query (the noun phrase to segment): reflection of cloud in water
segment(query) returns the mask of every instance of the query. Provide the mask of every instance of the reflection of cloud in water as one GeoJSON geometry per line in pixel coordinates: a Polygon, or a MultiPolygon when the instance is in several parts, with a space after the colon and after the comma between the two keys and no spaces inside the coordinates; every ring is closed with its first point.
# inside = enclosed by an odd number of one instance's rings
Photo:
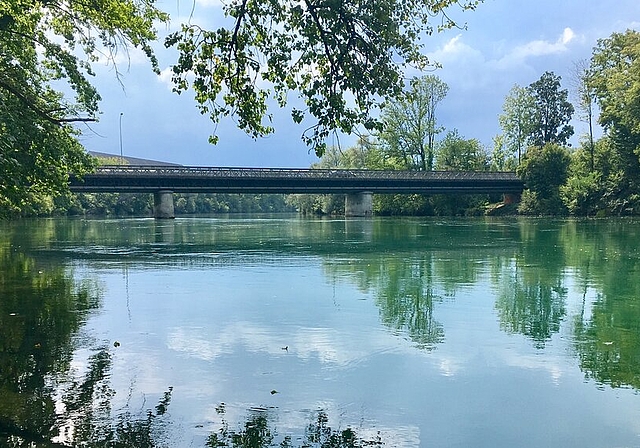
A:
{"type": "Polygon", "coordinates": [[[175,327],[167,336],[167,344],[169,349],[184,353],[201,360],[209,361],[224,355],[233,354],[236,346],[243,346],[250,352],[264,352],[272,355],[281,354],[281,341],[268,334],[267,330],[258,328],[246,322],[239,322],[216,331],[214,335],[209,335],[203,327],[175,327]]]}
{"type": "Polygon", "coordinates": [[[304,360],[316,359],[325,364],[341,367],[353,366],[374,355],[401,350],[403,345],[386,333],[380,333],[379,337],[369,335],[366,339],[355,334],[345,335],[331,328],[307,328],[303,327],[292,330],[293,334],[280,334],[276,336],[273,330],[259,327],[249,322],[239,322],[218,330],[211,336],[204,327],[175,327],[167,336],[167,344],[169,349],[186,354],[197,359],[208,361],[234,353],[239,346],[247,351],[277,356],[283,354],[283,347],[287,347],[286,353],[304,360]]]}
{"type": "Polygon", "coordinates": [[[442,375],[448,377],[452,377],[456,375],[462,368],[462,363],[458,360],[451,358],[441,358],[439,364],[439,369],[442,375]]]}
{"type": "Polygon", "coordinates": [[[347,366],[353,363],[357,360],[367,357],[373,348],[361,346],[360,344],[356,347],[352,340],[342,340],[337,331],[327,328],[301,328],[299,332],[294,336],[295,354],[305,360],[317,358],[322,363],[339,366],[347,366]]]}
{"type": "Polygon", "coordinates": [[[261,353],[280,357],[284,352],[282,347],[288,346],[287,355],[293,355],[303,361],[316,360],[329,367],[344,368],[353,368],[371,358],[389,353],[399,353],[410,350],[413,354],[421,353],[429,358],[433,366],[445,377],[455,377],[470,369],[474,371],[474,364],[481,358],[483,363],[489,362],[497,367],[502,366],[547,372],[554,384],[558,384],[565,373],[566,368],[549,358],[540,357],[535,355],[512,354],[487,347],[482,349],[482,353],[458,353],[447,351],[421,352],[384,333],[363,338],[355,335],[346,335],[330,328],[309,328],[303,327],[289,330],[294,334],[274,334],[272,329],[259,327],[249,322],[239,322],[219,330],[213,335],[208,334],[207,329],[199,327],[177,327],[168,334],[168,348],[200,360],[210,361],[225,355],[233,354],[238,348],[254,353],[261,353]]]}
{"type": "Polygon", "coordinates": [[[430,352],[429,357],[434,367],[445,377],[454,377],[467,374],[478,370],[479,365],[495,369],[512,368],[534,371],[546,372],[554,384],[558,385],[562,377],[566,375],[570,365],[562,365],[562,357],[540,356],[536,354],[528,355],[517,351],[512,353],[490,347],[485,347],[476,351],[459,351],[445,350],[430,352]]]}
{"type": "MultiPolygon", "coordinates": [[[[166,365],[163,359],[152,354],[144,354],[139,352],[123,350],[118,350],[113,357],[113,364],[112,375],[113,379],[121,378],[130,382],[129,385],[114,383],[118,390],[131,386],[135,386],[135,392],[143,397],[153,397],[167,390],[168,384],[165,373],[166,365]]],[[[119,400],[125,400],[126,397],[119,396],[119,400]]]]}
{"type": "Polygon", "coordinates": [[[531,370],[546,371],[550,376],[553,383],[557,385],[560,383],[560,379],[564,376],[565,370],[562,366],[553,363],[551,359],[545,357],[533,355],[524,355],[520,354],[516,356],[505,357],[504,361],[507,366],[531,370]]]}

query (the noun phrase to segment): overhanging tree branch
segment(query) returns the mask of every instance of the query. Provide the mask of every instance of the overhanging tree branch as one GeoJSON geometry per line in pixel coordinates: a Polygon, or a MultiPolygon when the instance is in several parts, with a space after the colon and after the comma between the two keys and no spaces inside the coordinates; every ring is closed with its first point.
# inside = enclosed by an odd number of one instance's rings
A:
{"type": "MultiPolygon", "coordinates": [[[[97,120],[92,117],[80,117],[58,118],[51,115],[37,106],[34,101],[27,96],[23,94],[12,86],[0,79],[0,88],[15,96],[23,105],[43,119],[55,125],[62,125],[66,123],[83,122],[94,122],[97,120]]],[[[50,111],[52,112],[61,110],[59,107],[50,111]]]]}

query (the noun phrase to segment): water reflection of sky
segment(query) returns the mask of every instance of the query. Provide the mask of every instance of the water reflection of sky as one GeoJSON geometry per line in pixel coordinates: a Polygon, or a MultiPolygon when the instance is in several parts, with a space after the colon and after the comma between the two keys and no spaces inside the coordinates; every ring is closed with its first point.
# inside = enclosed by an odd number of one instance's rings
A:
{"type": "MultiPolygon", "coordinates": [[[[495,308],[495,291],[485,278],[456,292],[455,300],[442,300],[435,305],[435,315],[445,329],[445,341],[431,350],[420,349],[404,332],[382,326],[372,293],[357,288],[344,277],[327,278],[319,258],[304,256],[278,261],[276,256],[267,262],[180,270],[129,266],[126,270],[80,265],[87,275],[97,274],[106,285],[103,311],[90,322],[97,337],[118,342],[112,376],[122,406],[130,398],[126,392],[134,386],[137,401],[155,401],[169,385],[175,389],[170,411],[183,432],[199,442],[220,423],[215,406],[227,403],[226,419],[241,422],[250,408],[277,408],[277,427],[283,432],[299,430],[308,423],[308,412],[324,408],[335,425],[359,427],[362,433],[381,431],[392,446],[582,446],[616,446],[616,433],[621,441],[640,438],[640,409],[633,391],[621,389],[605,394],[585,379],[571,353],[571,336],[562,331],[553,335],[542,350],[522,335],[501,331],[495,308]]],[[[567,315],[572,315],[584,297],[568,275],[567,315]]],[[[590,291],[584,300],[594,300],[590,291]]]]}

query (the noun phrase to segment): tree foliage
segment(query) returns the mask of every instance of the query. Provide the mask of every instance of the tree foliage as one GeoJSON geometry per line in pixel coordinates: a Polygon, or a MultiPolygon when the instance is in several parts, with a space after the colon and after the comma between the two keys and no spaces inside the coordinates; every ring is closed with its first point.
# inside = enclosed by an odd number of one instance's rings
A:
{"type": "Polygon", "coordinates": [[[613,33],[609,38],[600,40],[594,50],[588,75],[588,85],[593,88],[600,111],[599,121],[608,132],[619,156],[624,164],[626,177],[634,184],[634,188],[638,189],[638,178],[640,174],[640,32],[629,30],[624,33],[613,33]]]}
{"type": "Polygon", "coordinates": [[[452,130],[454,131],[449,131],[442,141],[438,143],[437,148],[436,167],[438,170],[453,171],[482,171],[486,170],[489,164],[487,154],[481,144],[477,139],[464,139],[459,133],[457,129],[452,130]]]}
{"type": "Polygon", "coordinates": [[[576,67],[580,82],[577,91],[581,105],[580,109],[584,118],[589,119],[593,100],[598,104],[600,112],[599,122],[605,128],[605,136],[596,141],[583,141],[577,151],[573,153],[569,179],[561,189],[562,197],[570,212],[579,215],[605,216],[610,215],[630,215],[640,213],[640,73],[640,33],[633,31],[622,33],[613,33],[609,38],[600,40],[594,50],[590,65],[586,67],[582,65],[576,67]]]}
{"type": "Polygon", "coordinates": [[[18,210],[34,196],[65,190],[69,172],[79,175],[92,168],[93,162],[84,152],[77,140],[78,131],[71,125],[96,120],[100,96],[89,80],[92,75],[91,64],[102,56],[113,62],[118,51],[124,51],[129,44],[141,48],[149,55],[155,70],[157,66],[149,45],[156,37],[153,25],[154,20],[166,20],[167,16],[155,8],[151,0],[97,0],[90,2],[11,0],[0,0],[0,174],[0,209],[7,211],[18,210]],[[73,98],[64,95],[63,91],[72,92],[73,98]]]}
{"type": "Polygon", "coordinates": [[[497,171],[515,171],[519,160],[514,156],[513,150],[508,148],[505,137],[504,135],[499,134],[493,137],[493,147],[490,156],[490,169],[497,171]]]}
{"type": "Polygon", "coordinates": [[[524,182],[527,189],[520,208],[522,212],[529,214],[563,214],[565,208],[560,198],[560,186],[567,181],[570,162],[570,155],[564,147],[554,143],[548,143],[542,147],[534,146],[529,148],[522,162],[518,167],[516,171],[524,182]]]}
{"type": "Polygon", "coordinates": [[[614,33],[607,39],[599,40],[594,50],[589,73],[589,85],[594,88],[601,110],[599,122],[607,129],[618,126],[623,126],[633,133],[640,134],[640,32],[629,30],[624,33],[614,33]]]}
{"type": "Polygon", "coordinates": [[[410,89],[403,95],[397,99],[390,102],[383,110],[381,118],[383,129],[379,137],[383,145],[384,151],[388,154],[388,158],[395,159],[402,168],[413,170],[433,170],[435,157],[435,136],[444,129],[437,126],[436,110],[438,105],[445,97],[449,89],[447,84],[434,75],[428,75],[420,78],[413,78],[410,83],[410,89]]]}
{"type": "MultiPolygon", "coordinates": [[[[571,214],[591,216],[630,215],[640,214],[640,33],[630,30],[623,33],[613,33],[609,38],[599,40],[594,50],[589,66],[582,62],[574,65],[574,89],[579,111],[583,120],[592,122],[595,101],[600,112],[599,121],[606,133],[600,140],[593,140],[591,125],[589,135],[580,142],[580,147],[571,154],[570,168],[565,182],[560,187],[560,197],[571,214]]],[[[524,195],[521,210],[530,210],[552,212],[551,208],[540,205],[545,201],[549,204],[549,198],[533,189],[524,195]]],[[[539,175],[542,183],[554,173],[555,168],[550,168],[548,173],[543,170],[531,171],[528,175],[539,175]]],[[[555,76],[556,84],[555,90],[559,90],[559,78],[555,76]]],[[[529,184],[537,184],[529,177],[529,184]]]]}
{"type": "Polygon", "coordinates": [[[503,106],[503,112],[499,117],[499,122],[500,126],[503,131],[503,138],[502,143],[506,152],[510,154],[504,156],[505,159],[517,153],[517,162],[521,160],[523,153],[526,148],[526,143],[533,129],[534,121],[534,99],[531,93],[528,89],[518,85],[514,85],[505,99],[503,106]]]}
{"type": "Polygon", "coordinates": [[[80,175],[92,168],[93,162],[76,139],[77,133],[67,124],[59,125],[40,119],[36,113],[22,105],[20,101],[0,90],[0,215],[24,211],[40,205],[54,194],[66,187],[69,171],[80,175]]]}
{"type": "Polygon", "coordinates": [[[538,81],[531,84],[528,89],[533,101],[533,125],[530,131],[529,143],[536,146],[542,146],[548,143],[555,143],[561,145],[565,145],[574,132],[573,127],[569,124],[575,108],[568,100],[568,90],[561,88],[561,77],[556,75],[552,72],[545,72],[538,81]]]}
{"type": "Polygon", "coordinates": [[[595,145],[593,124],[595,111],[595,92],[588,82],[589,61],[583,59],[573,63],[571,83],[572,83],[574,99],[579,119],[588,124],[588,130],[590,161],[590,171],[594,171],[594,153],[595,145]]]}
{"type": "MultiPolygon", "coordinates": [[[[258,1],[238,0],[222,5],[228,24],[214,30],[207,30],[195,25],[184,25],[181,31],[170,35],[165,42],[166,47],[175,47],[181,55],[172,69],[175,89],[179,93],[193,88],[199,109],[215,122],[228,115],[234,116],[240,128],[255,137],[270,133],[268,103],[274,99],[281,107],[287,104],[290,91],[299,96],[301,101],[295,102],[292,111],[292,119],[299,124],[307,114],[315,121],[303,134],[303,140],[314,147],[319,156],[325,151],[325,138],[335,129],[349,134],[361,123],[368,131],[379,127],[369,113],[380,101],[400,94],[403,86],[403,69],[408,65],[423,67],[430,63],[421,50],[421,38],[435,31],[455,25],[446,13],[449,8],[456,5],[463,10],[474,9],[481,0],[453,0],[416,2],[407,0],[357,1],[312,0],[258,1]]],[[[215,143],[218,138],[214,135],[209,140],[215,143]]]]}

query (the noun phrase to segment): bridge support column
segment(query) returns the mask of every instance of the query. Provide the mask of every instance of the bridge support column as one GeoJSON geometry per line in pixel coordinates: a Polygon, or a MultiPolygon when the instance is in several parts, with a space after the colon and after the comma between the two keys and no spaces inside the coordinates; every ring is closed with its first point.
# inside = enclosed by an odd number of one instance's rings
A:
{"type": "Polygon", "coordinates": [[[372,216],[373,209],[372,204],[372,192],[361,192],[359,193],[345,194],[345,217],[368,217],[372,216]]]}
{"type": "Polygon", "coordinates": [[[154,218],[159,219],[171,219],[175,218],[174,204],[173,199],[173,192],[169,190],[161,190],[154,193],[154,218]]]}

